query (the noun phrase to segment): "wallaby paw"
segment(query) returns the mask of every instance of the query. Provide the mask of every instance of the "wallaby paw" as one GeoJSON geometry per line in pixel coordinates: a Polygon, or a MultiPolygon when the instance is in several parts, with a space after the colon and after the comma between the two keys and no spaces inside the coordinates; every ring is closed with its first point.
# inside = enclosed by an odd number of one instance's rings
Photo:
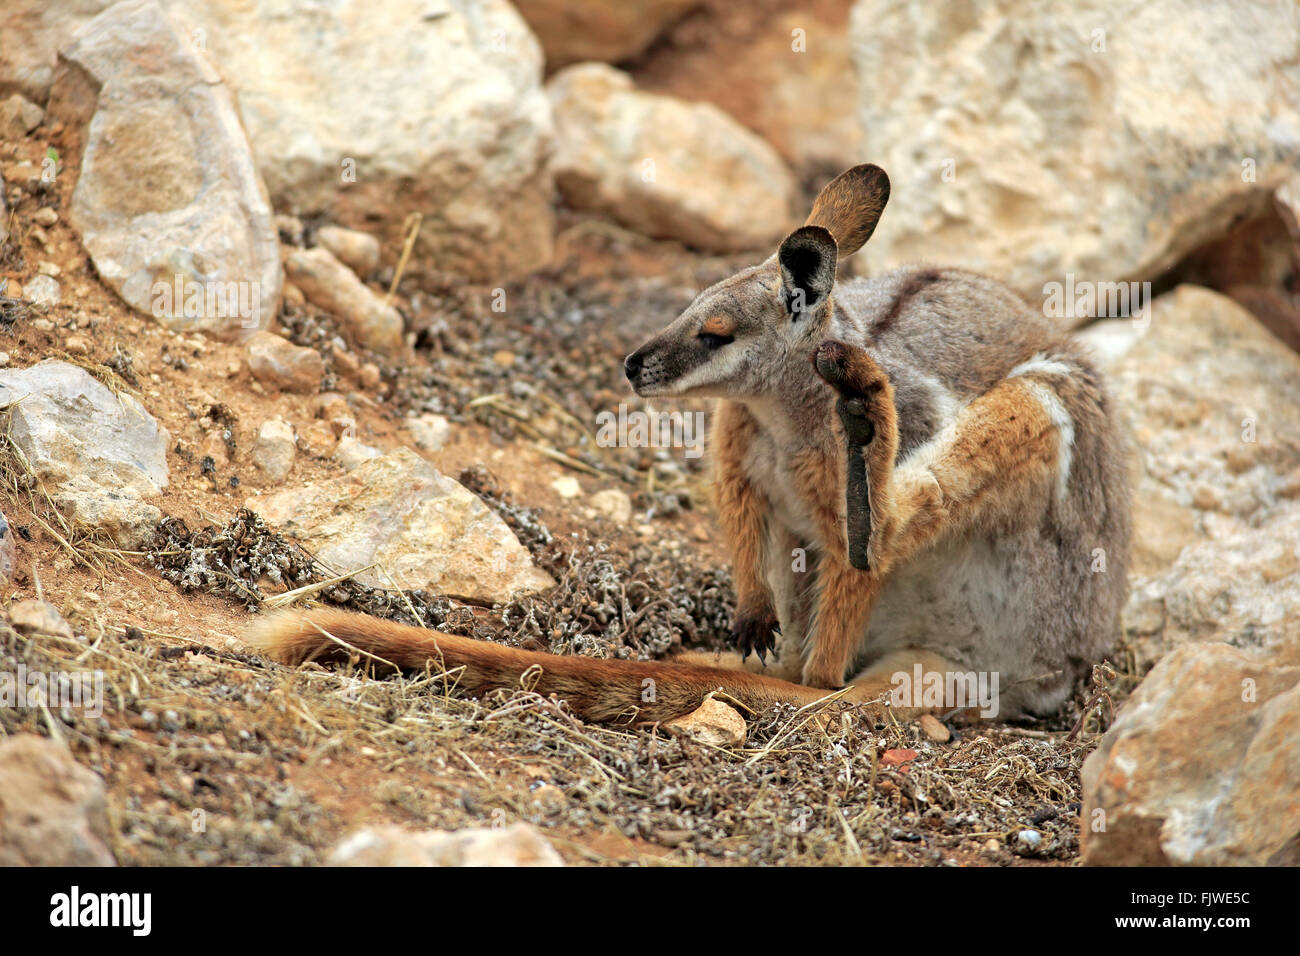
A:
{"type": "Polygon", "coordinates": [[[756,613],[738,611],[733,626],[731,637],[742,656],[742,661],[748,658],[751,652],[757,654],[760,661],[766,664],[767,653],[771,651],[775,660],[777,655],[775,634],[780,634],[780,625],[774,612],[769,609],[756,613]]]}
{"type": "Polygon", "coordinates": [[[876,434],[876,404],[885,398],[884,393],[889,384],[887,375],[865,351],[836,340],[827,340],[822,342],[814,352],[813,361],[818,374],[839,393],[836,409],[851,445],[865,446],[871,443],[876,434]]]}

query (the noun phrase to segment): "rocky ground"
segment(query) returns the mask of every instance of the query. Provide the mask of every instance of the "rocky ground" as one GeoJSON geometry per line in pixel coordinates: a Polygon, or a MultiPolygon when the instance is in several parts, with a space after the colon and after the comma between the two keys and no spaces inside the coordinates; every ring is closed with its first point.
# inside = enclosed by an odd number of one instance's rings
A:
{"type": "MultiPolygon", "coordinates": [[[[326,29],[221,0],[179,5],[22,3],[1,17],[0,82],[0,578],[5,584],[0,673],[100,673],[104,712],[58,705],[0,706],[0,862],[157,864],[451,862],[897,864],[1251,863],[1295,861],[1300,727],[1300,389],[1295,149],[1278,129],[1300,127],[1285,78],[1300,32],[1189,20],[1165,51],[1198,75],[1182,111],[1131,109],[1124,135],[1106,117],[1152,100],[1169,79],[1123,42],[1146,23],[1088,8],[1111,32],[1061,46],[1049,17],[913,23],[922,14],[864,0],[739,16],[726,3],[642,2],[635,17],[572,22],[563,4],[491,1],[476,16],[395,0],[339,8],[358,42],[342,52],[326,29]],[[831,171],[861,159],[858,124],[872,131],[869,155],[898,175],[894,202],[857,271],[918,257],[974,265],[1010,280],[1033,302],[1064,277],[1150,280],[1156,301],[1135,314],[1061,313],[1099,355],[1134,437],[1136,552],[1124,633],[1115,653],[1055,716],[1013,724],[873,723],[846,706],[740,715],[718,702],[681,728],[591,726],[525,689],[474,701],[435,674],[395,678],[275,665],[248,653],[239,635],[256,613],[306,599],[519,646],[603,657],[647,658],[724,646],[735,601],[700,459],[673,450],[602,448],[593,436],[598,412],[645,406],[624,388],[620,360],[707,285],[764,255],[831,171]],[[234,311],[187,305],[186,280],[235,288],[234,311]],[[1087,95],[1046,106],[1036,97],[1052,76],[1080,74],[1087,95]],[[977,114],[908,124],[959,88],[977,114]],[[373,31],[407,17],[423,31],[420,56],[373,31]],[[887,51],[916,65],[863,83],[887,51]],[[1021,46],[1017,84],[996,72],[1009,42],[1021,46]],[[1198,49],[1241,48],[1233,74],[1198,49]],[[1085,209],[1093,181],[1117,184],[1085,209]],[[1028,159],[1008,143],[1049,143],[1028,159]]],[[[1296,18],[1261,2],[1256,20],[1296,18]]]]}

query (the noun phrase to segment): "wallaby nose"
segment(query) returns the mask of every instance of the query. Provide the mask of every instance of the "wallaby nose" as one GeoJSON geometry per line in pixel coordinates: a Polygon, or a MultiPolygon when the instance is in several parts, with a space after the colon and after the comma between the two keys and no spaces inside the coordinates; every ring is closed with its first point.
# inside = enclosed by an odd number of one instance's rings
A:
{"type": "Polygon", "coordinates": [[[624,364],[625,374],[629,381],[634,381],[641,371],[643,366],[643,358],[639,352],[635,352],[626,357],[624,364]]]}

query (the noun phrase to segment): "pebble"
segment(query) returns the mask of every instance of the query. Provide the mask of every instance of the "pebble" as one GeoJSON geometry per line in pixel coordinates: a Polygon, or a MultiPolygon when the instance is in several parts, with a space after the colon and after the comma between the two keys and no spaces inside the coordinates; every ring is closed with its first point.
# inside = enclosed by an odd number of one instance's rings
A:
{"type": "MultiPolygon", "coordinates": [[[[25,286],[26,299],[34,305],[41,306],[51,306],[58,305],[61,300],[61,288],[58,282],[50,276],[42,273],[35,276],[28,280],[25,286]]],[[[39,329],[46,331],[53,329],[53,322],[49,323],[49,329],[43,329],[39,323],[49,320],[37,319],[33,324],[39,329]]]]}
{"type": "Polygon", "coordinates": [[[262,424],[252,450],[253,464],[266,475],[267,479],[274,483],[282,482],[288,475],[292,468],[296,455],[296,444],[292,427],[281,419],[270,419],[262,424]]]}
{"type": "Polygon", "coordinates": [[[1036,847],[1042,842],[1042,836],[1038,831],[1032,830],[1023,830],[1018,833],[1017,837],[1020,843],[1028,847],[1036,847]]]}
{"type": "Polygon", "coordinates": [[[439,452],[450,439],[451,427],[449,420],[443,416],[434,414],[425,414],[407,420],[407,427],[417,447],[428,452],[439,452]]]}
{"type": "Polygon", "coordinates": [[[45,227],[51,227],[58,223],[59,219],[57,211],[51,207],[41,207],[33,216],[34,221],[39,225],[45,227]]]}
{"type": "Polygon", "coordinates": [[[583,489],[577,479],[568,475],[564,475],[551,482],[551,488],[562,498],[567,500],[575,498],[583,493],[583,489]]]}
{"type": "Polygon", "coordinates": [[[920,718],[921,731],[931,740],[940,743],[947,743],[951,736],[949,729],[940,721],[932,715],[926,714],[920,718]]]}

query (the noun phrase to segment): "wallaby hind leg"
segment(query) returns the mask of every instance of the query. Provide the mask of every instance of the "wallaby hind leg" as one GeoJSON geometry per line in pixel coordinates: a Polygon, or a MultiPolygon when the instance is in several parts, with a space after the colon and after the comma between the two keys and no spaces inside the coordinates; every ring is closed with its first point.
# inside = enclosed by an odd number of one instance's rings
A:
{"type": "Polygon", "coordinates": [[[965,669],[949,659],[933,651],[909,647],[891,651],[879,658],[849,682],[849,699],[860,701],[890,701],[895,715],[904,720],[913,719],[926,713],[943,715],[960,708],[963,717],[973,716],[979,700],[949,699],[946,694],[939,696],[934,693],[934,687],[964,686],[951,679],[950,675],[964,674],[965,669]]]}

